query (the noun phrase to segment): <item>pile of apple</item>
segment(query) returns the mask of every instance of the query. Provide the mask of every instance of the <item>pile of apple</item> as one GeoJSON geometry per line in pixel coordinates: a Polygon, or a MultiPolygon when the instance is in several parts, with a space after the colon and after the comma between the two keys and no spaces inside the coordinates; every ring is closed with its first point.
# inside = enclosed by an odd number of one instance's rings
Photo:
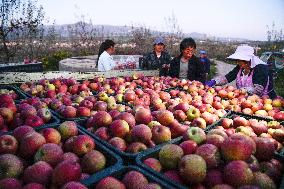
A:
{"type": "Polygon", "coordinates": [[[36,132],[31,126],[21,126],[15,129],[11,135],[4,135],[0,136],[0,189],[18,189],[22,188],[26,189],[63,188],[76,188],[83,189],[87,188],[78,182],[105,168],[107,164],[106,158],[102,152],[96,150],[96,145],[94,141],[90,136],[80,134],[80,133],[75,122],[71,121],[65,121],[57,129],[53,128],[46,128],[36,132]]]}
{"type": "MultiPolygon", "coordinates": [[[[223,88],[219,86],[215,88],[215,90],[218,94],[218,96],[222,98],[223,104],[225,109],[229,109],[237,112],[241,112],[249,115],[253,115],[271,118],[281,121],[283,121],[284,119],[284,111],[282,111],[284,106],[284,99],[279,97],[278,97],[272,100],[267,96],[260,97],[257,95],[245,96],[241,95],[239,96],[236,95],[236,90],[234,92],[230,91],[234,88],[231,86],[226,87],[228,88],[223,88]],[[229,105],[230,103],[231,107],[229,105]]],[[[236,89],[242,93],[244,92],[244,91],[236,89]]]]}
{"type": "Polygon", "coordinates": [[[6,94],[2,94],[1,96],[0,94],[0,128],[1,132],[5,132],[16,128],[23,125],[27,125],[33,127],[38,127],[51,122],[52,115],[46,104],[39,99],[33,98],[23,100],[18,104],[16,105],[14,100],[13,100],[12,96],[6,94]]]}
{"type": "Polygon", "coordinates": [[[150,183],[146,177],[141,173],[138,171],[132,170],[134,171],[130,171],[126,172],[122,179],[118,179],[112,176],[105,177],[96,184],[95,189],[113,189],[111,188],[120,189],[129,189],[133,188],[142,189],[162,189],[162,188],[159,184],[155,183],[150,183]]]}
{"type": "Polygon", "coordinates": [[[257,137],[263,137],[267,138],[275,144],[275,147],[277,151],[281,151],[283,147],[284,143],[284,126],[282,125],[277,121],[273,120],[274,121],[270,121],[255,119],[247,119],[241,116],[235,115],[231,117],[233,118],[222,118],[216,125],[215,129],[219,129],[224,131],[227,135],[231,136],[233,133],[241,133],[254,138],[257,137]]]}
{"type": "Polygon", "coordinates": [[[19,96],[18,95],[14,90],[11,90],[3,88],[1,89],[0,90],[0,95],[5,94],[11,96],[13,100],[18,100],[19,96]]]}
{"type": "Polygon", "coordinates": [[[23,83],[20,85],[20,89],[24,91],[26,93],[32,96],[36,96],[42,98],[55,98],[57,94],[70,94],[72,95],[79,94],[82,92],[88,93],[91,89],[88,87],[86,83],[83,83],[79,84],[75,79],[69,78],[70,79],[57,78],[59,79],[46,80],[48,79],[43,79],[37,82],[29,82],[23,83]]]}
{"type": "Polygon", "coordinates": [[[273,141],[266,137],[251,137],[241,133],[235,133],[228,136],[224,130],[220,129],[211,130],[206,136],[205,131],[197,127],[190,127],[183,136],[183,141],[179,144],[167,144],[160,148],[155,155],[142,158],[143,164],[157,172],[162,173],[166,178],[171,180],[186,187],[195,188],[210,188],[217,189],[224,188],[228,189],[239,188],[256,188],[275,189],[279,186],[283,171],[283,163],[273,158],[276,148],[273,141]]]}
{"type": "MultiPolygon", "coordinates": [[[[102,140],[106,141],[121,151],[132,153],[137,153],[146,149],[162,143],[167,142],[174,138],[181,136],[186,132],[189,127],[196,126],[203,129],[214,122],[219,118],[216,114],[212,114],[208,112],[201,113],[199,109],[182,102],[172,106],[172,112],[165,109],[160,109],[156,111],[151,111],[148,106],[148,109],[141,105],[134,106],[133,110],[127,111],[119,111],[116,109],[110,111],[102,110],[98,111],[85,122],[83,126],[100,138],[102,140]]],[[[221,117],[226,113],[225,111],[219,116],[221,117]]]]}

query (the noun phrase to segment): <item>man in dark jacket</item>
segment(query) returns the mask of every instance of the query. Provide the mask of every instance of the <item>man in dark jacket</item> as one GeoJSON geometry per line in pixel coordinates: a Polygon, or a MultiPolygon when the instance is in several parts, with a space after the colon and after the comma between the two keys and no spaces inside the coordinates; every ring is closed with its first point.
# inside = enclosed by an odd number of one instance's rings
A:
{"type": "Polygon", "coordinates": [[[155,69],[159,69],[159,74],[160,76],[164,76],[168,74],[169,67],[171,59],[171,57],[169,53],[165,52],[165,45],[163,39],[164,38],[158,37],[154,42],[154,49],[152,52],[148,53],[143,57],[142,61],[143,61],[142,65],[142,69],[151,70],[155,69]]]}
{"type": "Polygon", "coordinates": [[[181,52],[179,56],[174,58],[171,62],[170,66],[169,75],[172,77],[188,79],[193,81],[194,80],[199,81],[203,83],[205,82],[205,75],[204,68],[200,62],[199,58],[194,55],[194,51],[196,50],[196,45],[195,41],[191,38],[186,38],[184,39],[183,39],[180,45],[180,52],[181,52]]]}
{"type": "Polygon", "coordinates": [[[210,67],[211,63],[208,57],[207,58],[207,54],[205,50],[200,50],[200,63],[203,65],[205,73],[205,80],[208,80],[208,76],[210,72],[210,67]]]}

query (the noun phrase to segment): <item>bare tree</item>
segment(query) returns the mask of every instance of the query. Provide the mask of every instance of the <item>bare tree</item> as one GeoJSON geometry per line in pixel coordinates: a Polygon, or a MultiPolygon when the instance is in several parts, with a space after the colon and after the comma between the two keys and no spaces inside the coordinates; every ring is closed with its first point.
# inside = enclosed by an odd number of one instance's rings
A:
{"type": "Polygon", "coordinates": [[[81,52],[78,54],[82,55],[80,54],[86,55],[94,51],[93,47],[94,45],[94,41],[96,34],[96,30],[94,25],[93,24],[91,19],[89,19],[89,23],[85,21],[85,16],[83,15],[81,15],[80,19],[77,23],[68,26],[69,37],[72,43],[73,48],[76,49],[75,52],[81,52]],[[77,50],[80,49],[79,51],[77,50]]]}
{"type": "Polygon", "coordinates": [[[19,10],[19,8],[20,2],[17,0],[2,0],[2,3],[0,11],[1,21],[0,19],[1,24],[0,29],[0,36],[1,44],[0,49],[3,54],[1,54],[2,59],[7,62],[9,62],[10,58],[11,58],[12,54],[9,49],[8,45],[9,41],[9,37],[8,39],[9,34],[19,29],[20,25],[15,17],[15,14],[17,14],[19,10]]]}
{"type": "Polygon", "coordinates": [[[25,49],[24,51],[25,53],[28,57],[33,59],[39,55],[39,51],[38,50],[42,43],[42,40],[44,36],[43,19],[44,19],[43,6],[37,7],[33,1],[29,0],[27,3],[23,4],[22,13],[23,17],[22,38],[23,43],[27,45],[26,51],[25,49]]]}
{"type": "Polygon", "coordinates": [[[151,44],[152,44],[152,42],[153,38],[149,28],[144,27],[140,26],[141,27],[136,27],[132,26],[132,39],[129,41],[132,42],[135,44],[135,49],[136,53],[142,54],[147,52],[151,50],[152,50],[152,45],[148,45],[151,44]]]}
{"type": "MultiPolygon", "coordinates": [[[[24,3],[20,0],[2,0],[2,2],[0,14],[1,18],[0,35],[0,48],[2,53],[0,53],[1,60],[4,60],[4,62],[9,62],[21,48],[20,47],[27,42],[31,42],[36,35],[40,33],[39,31],[40,25],[41,27],[44,16],[42,7],[37,7],[35,1],[30,0],[26,3],[24,3]]],[[[32,43],[29,43],[28,54],[33,55],[33,50],[32,43]]]]}
{"type": "Polygon", "coordinates": [[[284,39],[283,30],[281,29],[278,31],[275,26],[275,22],[273,22],[271,26],[271,27],[267,25],[266,28],[267,26],[267,34],[268,46],[269,46],[268,48],[275,50],[281,50],[279,49],[283,48],[284,43],[284,39]]]}
{"type": "Polygon", "coordinates": [[[168,47],[172,52],[176,51],[173,49],[173,45],[183,36],[183,33],[178,24],[178,21],[174,13],[173,11],[171,16],[165,18],[165,23],[166,29],[168,32],[169,33],[168,38],[168,43],[169,43],[168,47]]]}

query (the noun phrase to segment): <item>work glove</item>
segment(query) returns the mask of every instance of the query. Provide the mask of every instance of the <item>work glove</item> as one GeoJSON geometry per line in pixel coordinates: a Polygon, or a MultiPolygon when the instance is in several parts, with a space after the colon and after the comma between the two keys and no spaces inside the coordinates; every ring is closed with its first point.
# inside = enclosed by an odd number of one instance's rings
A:
{"type": "Polygon", "coordinates": [[[211,81],[206,81],[205,84],[206,85],[210,87],[214,86],[215,84],[216,86],[216,81],[214,80],[209,80],[211,81]]]}

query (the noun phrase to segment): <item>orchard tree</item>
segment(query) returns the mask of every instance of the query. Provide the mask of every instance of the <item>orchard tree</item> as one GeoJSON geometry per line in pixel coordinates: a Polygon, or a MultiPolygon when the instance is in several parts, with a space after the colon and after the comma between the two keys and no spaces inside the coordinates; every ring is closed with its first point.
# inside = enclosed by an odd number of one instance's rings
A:
{"type": "Polygon", "coordinates": [[[278,30],[276,29],[275,22],[273,22],[271,26],[266,25],[267,29],[267,36],[268,46],[269,50],[273,50],[273,51],[277,50],[281,50],[282,47],[283,49],[284,41],[284,36],[283,31],[282,29],[278,30]]]}
{"type": "Polygon", "coordinates": [[[174,44],[178,42],[183,36],[183,33],[179,26],[178,21],[174,13],[174,12],[171,13],[173,14],[165,18],[165,26],[168,33],[169,33],[167,37],[168,37],[168,44],[169,42],[168,49],[174,54],[179,53],[179,50],[177,53],[177,48],[174,48],[174,44]]]}
{"type": "Polygon", "coordinates": [[[142,27],[136,27],[132,26],[132,30],[131,35],[132,33],[132,38],[130,41],[135,44],[135,52],[139,54],[143,54],[149,52],[153,47],[153,38],[150,29],[140,26],[142,27]]]}
{"type": "Polygon", "coordinates": [[[0,19],[1,24],[0,29],[0,55],[1,59],[5,62],[11,61],[23,46],[28,43],[28,48],[23,51],[29,55],[33,56],[33,50],[32,43],[37,36],[41,33],[39,28],[42,26],[43,17],[44,19],[43,9],[41,6],[39,7],[36,6],[36,1],[28,0],[29,1],[13,0],[2,0],[1,8],[0,13],[1,21],[0,19]]]}

